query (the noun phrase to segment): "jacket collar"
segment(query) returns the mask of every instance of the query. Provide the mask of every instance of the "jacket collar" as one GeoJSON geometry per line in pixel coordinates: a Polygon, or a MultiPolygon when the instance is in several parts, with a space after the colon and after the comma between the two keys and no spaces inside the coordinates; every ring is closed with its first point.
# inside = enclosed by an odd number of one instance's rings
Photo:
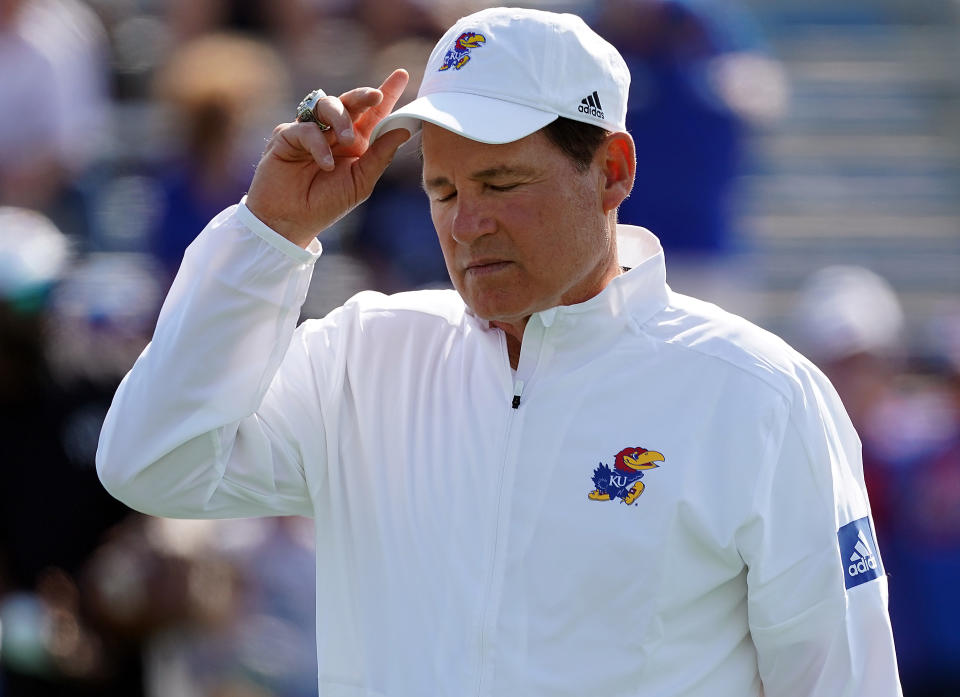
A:
{"type": "Polygon", "coordinates": [[[561,331],[561,325],[569,325],[581,335],[586,330],[603,334],[619,331],[627,321],[640,325],[667,305],[668,291],[663,250],[657,237],[644,228],[627,225],[617,225],[618,254],[621,265],[630,270],[613,279],[602,292],[584,302],[572,305],[554,307],[535,314],[530,321],[535,319],[547,327],[554,327],[561,331]]]}
{"type": "MultiPolygon", "coordinates": [[[[613,279],[603,291],[586,301],[578,304],[554,307],[534,314],[529,321],[550,329],[551,343],[565,346],[568,342],[579,349],[595,350],[629,326],[638,326],[667,306],[669,289],[666,283],[664,254],[658,238],[645,228],[629,225],[617,225],[618,258],[621,265],[629,270],[613,279]]],[[[465,308],[467,315],[477,319],[470,308],[465,308]]]]}

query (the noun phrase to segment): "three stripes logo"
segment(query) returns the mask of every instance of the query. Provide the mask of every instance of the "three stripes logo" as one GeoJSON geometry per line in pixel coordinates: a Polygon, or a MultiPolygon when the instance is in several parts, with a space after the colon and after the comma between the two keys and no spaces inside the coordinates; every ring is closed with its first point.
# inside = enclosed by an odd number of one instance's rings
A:
{"type": "Polygon", "coordinates": [[[601,119],[605,118],[597,91],[593,91],[591,94],[581,100],[578,110],[582,113],[596,117],[601,119]]]}
{"type": "Polygon", "coordinates": [[[868,518],[865,517],[842,526],[838,531],[838,538],[841,560],[844,569],[845,587],[848,589],[879,577],[883,572],[879,556],[876,551],[876,546],[868,518]]]}

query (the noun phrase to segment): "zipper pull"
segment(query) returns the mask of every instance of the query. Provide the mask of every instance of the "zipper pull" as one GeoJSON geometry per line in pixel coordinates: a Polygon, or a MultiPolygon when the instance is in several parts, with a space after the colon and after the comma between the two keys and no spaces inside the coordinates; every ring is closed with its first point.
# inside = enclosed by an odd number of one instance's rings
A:
{"type": "Polygon", "coordinates": [[[515,384],[515,388],[513,397],[512,402],[512,408],[517,410],[519,406],[524,385],[524,381],[517,381],[515,384]]]}

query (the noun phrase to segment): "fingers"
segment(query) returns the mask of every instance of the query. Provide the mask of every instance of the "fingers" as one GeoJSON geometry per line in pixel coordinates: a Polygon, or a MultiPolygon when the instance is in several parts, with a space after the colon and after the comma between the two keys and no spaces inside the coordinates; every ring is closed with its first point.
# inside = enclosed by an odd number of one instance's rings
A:
{"type": "Polygon", "coordinates": [[[331,172],[335,167],[334,157],[329,144],[323,132],[313,123],[308,122],[304,123],[294,122],[278,126],[264,156],[272,156],[286,162],[294,162],[312,158],[321,169],[331,172]]]}
{"type": "Polygon", "coordinates": [[[383,99],[378,105],[379,111],[381,118],[390,113],[406,87],[409,80],[409,75],[406,70],[399,68],[393,71],[385,80],[379,88],[383,95],[383,99]]]}
{"type": "Polygon", "coordinates": [[[323,131],[313,122],[294,122],[277,126],[265,153],[289,162],[311,159],[324,171],[333,171],[336,166],[335,156],[357,157],[363,155],[364,167],[377,172],[372,176],[374,183],[392,158],[397,148],[409,137],[409,133],[402,130],[383,145],[364,153],[368,138],[374,126],[392,110],[407,84],[409,76],[405,70],[397,69],[386,78],[379,89],[367,87],[354,88],[338,97],[327,96],[320,99],[314,107],[314,114],[322,122],[331,126],[331,130],[323,131]]]}
{"type": "Polygon", "coordinates": [[[380,136],[354,164],[354,172],[355,188],[359,192],[361,201],[369,196],[375,184],[395,155],[399,147],[412,136],[406,129],[395,129],[380,136]]]}
{"type": "Polygon", "coordinates": [[[367,138],[375,125],[391,111],[405,88],[409,79],[408,73],[402,69],[397,69],[385,80],[379,89],[367,87],[356,88],[342,94],[339,98],[328,96],[321,98],[314,107],[314,113],[320,121],[331,126],[333,132],[326,135],[334,137],[337,143],[347,148],[356,144],[357,136],[367,138]]]}
{"type": "Polygon", "coordinates": [[[377,123],[390,113],[402,94],[409,80],[409,75],[405,69],[396,69],[384,81],[378,90],[382,93],[382,100],[368,108],[357,121],[356,126],[357,132],[364,137],[368,137],[377,123]]]}
{"type": "Polygon", "coordinates": [[[349,91],[341,95],[340,99],[354,120],[358,119],[367,109],[380,103],[383,98],[383,94],[379,89],[368,87],[360,87],[349,91]]]}
{"type": "Polygon", "coordinates": [[[347,147],[354,142],[353,118],[340,98],[327,96],[320,99],[314,107],[314,113],[319,120],[332,128],[339,142],[347,147]]]}

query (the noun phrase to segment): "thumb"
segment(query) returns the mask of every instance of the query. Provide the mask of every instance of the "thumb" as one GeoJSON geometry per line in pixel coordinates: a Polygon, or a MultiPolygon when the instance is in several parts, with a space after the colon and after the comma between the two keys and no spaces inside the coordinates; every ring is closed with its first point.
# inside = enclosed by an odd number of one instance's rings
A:
{"type": "Polygon", "coordinates": [[[395,129],[382,134],[354,164],[357,189],[362,192],[364,198],[368,197],[375,184],[394,157],[399,147],[411,137],[410,132],[405,129],[395,129]]]}

